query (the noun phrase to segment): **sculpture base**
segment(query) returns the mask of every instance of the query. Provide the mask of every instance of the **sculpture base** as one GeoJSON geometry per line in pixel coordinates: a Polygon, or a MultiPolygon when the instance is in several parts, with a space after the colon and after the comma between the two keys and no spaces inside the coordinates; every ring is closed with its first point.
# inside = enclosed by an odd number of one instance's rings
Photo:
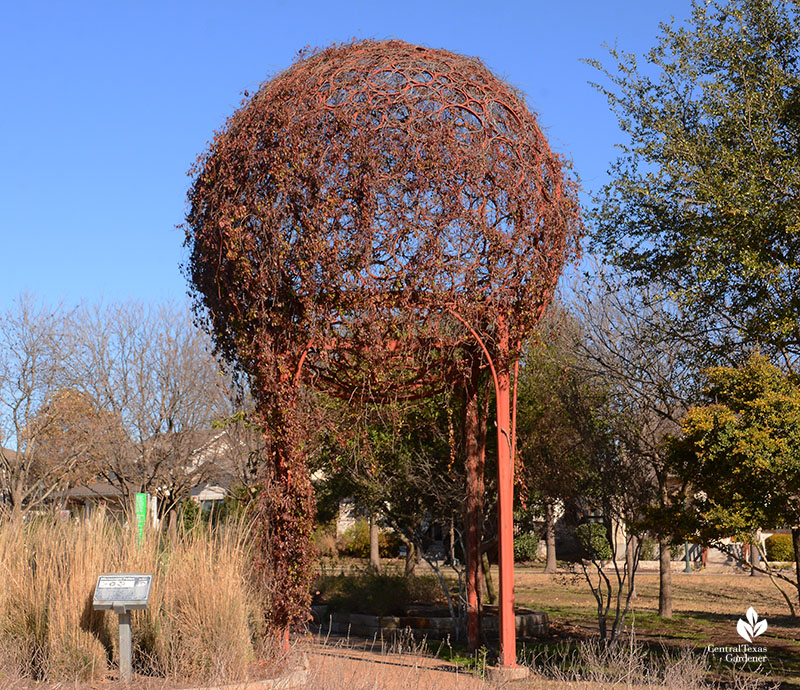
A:
{"type": "Polygon", "coordinates": [[[502,681],[503,682],[508,682],[526,679],[530,673],[530,669],[525,666],[488,666],[486,670],[487,679],[494,682],[502,681]]]}

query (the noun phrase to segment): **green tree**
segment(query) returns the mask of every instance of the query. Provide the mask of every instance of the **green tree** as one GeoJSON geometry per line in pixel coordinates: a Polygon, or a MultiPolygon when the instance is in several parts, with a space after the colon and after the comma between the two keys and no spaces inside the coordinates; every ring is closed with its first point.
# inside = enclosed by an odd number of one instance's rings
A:
{"type": "Polygon", "coordinates": [[[760,344],[764,352],[780,355],[790,367],[800,356],[800,197],[800,16],[797,3],[784,0],[730,0],[726,2],[695,2],[687,25],[663,24],[656,45],[642,58],[612,48],[613,68],[605,68],[598,60],[591,61],[611,82],[597,87],[606,95],[627,138],[594,210],[595,246],[632,274],[641,285],[658,279],[706,330],[704,336],[714,352],[730,354],[737,346],[760,344]]]}
{"type": "Polygon", "coordinates": [[[517,438],[518,461],[521,466],[520,479],[520,501],[529,510],[520,510],[515,521],[520,525],[543,521],[543,534],[546,546],[545,572],[556,572],[555,525],[560,508],[575,502],[578,479],[584,464],[584,448],[583,439],[574,418],[576,411],[585,409],[582,405],[574,406],[576,396],[585,399],[587,391],[576,369],[573,341],[581,337],[574,332],[579,327],[573,318],[557,305],[553,305],[538,329],[536,338],[529,346],[522,361],[518,385],[517,438]]]}
{"type": "Polygon", "coordinates": [[[796,587],[800,601],[800,382],[793,376],[784,374],[761,354],[753,354],[742,367],[715,367],[707,371],[708,384],[706,390],[708,404],[691,408],[682,422],[682,436],[670,442],[670,453],[674,467],[693,495],[686,528],[695,530],[705,542],[712,542],[726,536],[751,533],[759,528],[789,526],[792,530],[796,575],[794,580],[779,574],[775,575],[796,587]]]}

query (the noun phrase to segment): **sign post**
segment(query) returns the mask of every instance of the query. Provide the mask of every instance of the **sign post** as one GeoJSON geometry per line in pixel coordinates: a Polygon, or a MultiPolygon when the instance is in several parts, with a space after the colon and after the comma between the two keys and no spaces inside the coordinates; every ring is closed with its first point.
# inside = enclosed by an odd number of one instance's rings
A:
{"type": "Polygon", "coordinates": [[[119,628],[119,676],[121,681],[130,681],[132,676],[132,640],[130,622],[130,611],[136,609],[146,609],[148,606],[152,581],[152,574],[129,573],[100,575],[95,588],[93,606],[94,610],[112,610],[118,614],[119,628]]]}
{"type": "Polygon", "coordinates": [[[143,538],[147,514],[147,493],[136,493],[134,502],[135,512],[138,528],[138,543],[141,545],[143,538]]]}

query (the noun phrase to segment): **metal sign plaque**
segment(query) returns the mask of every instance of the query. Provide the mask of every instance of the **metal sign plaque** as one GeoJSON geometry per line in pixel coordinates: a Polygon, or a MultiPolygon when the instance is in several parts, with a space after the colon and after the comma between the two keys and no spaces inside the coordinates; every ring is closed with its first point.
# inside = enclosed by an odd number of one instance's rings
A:
{"type": "Polygon", "coordinates": [[[152,582],[152,574],[129,573],[100,575],[96,585],[93,602],[94,609],[122,609],[129,610],[146,608],[148,604],[152,582]]]}

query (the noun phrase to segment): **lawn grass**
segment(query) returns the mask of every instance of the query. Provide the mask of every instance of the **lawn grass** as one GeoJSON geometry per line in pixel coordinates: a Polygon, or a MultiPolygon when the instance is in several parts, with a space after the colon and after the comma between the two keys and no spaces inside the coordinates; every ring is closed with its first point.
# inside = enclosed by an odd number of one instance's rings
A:
{"type": "MultiPolygon", "coordinates": [[[[755,643],[768,647],[768,665],[760,669],[744,669],[747,674],[781,683],[781,688],[800,690],[800,625],[790,618],[786,603],[769,579],[732,571],[716,572],[673,573],[673,618],[665,619],[657,615],[659,580],[657,571],[637,573],[637,593],[626,621],[626,632],[634,634],[636,641],[652,659],[677,658],[688,651],[699,657],[710,647],[735,646],[746,642],[737,634],[736,623],[752,605],[760,618],[768,620],[769,628],[755,643]]],[[[517,565],[515,569],[515,589],[517,606],[546,611],[551,619],[551,634],[548,638],[521,642],[519,648],[520,658],[536,659],[568,664],[583,641],[596,638],[598,627],[595,601],[582,574],[563,570],[556,574],[544,574],[542,567],[517,565]]],[[[710,655],[707,661],[712,670],[710,680],[724,680],[743,670],[741,665],[733,666],[719,656],[710,655]]],[[[476,658],[454,643],[446,658],[466,669],[475,670],[476,658]]],[[[402,565],[385,560],[385,571],[399,573],[402,565]]],[[[358,564],[340,564],[341,571],[356,573],[361,569],[358,564]]],[[[496,583],[500,580],[495,565],[492,573],[496,583]]],[[[429,569],[423,566],[418,569],[419,574],[430,573],[429,569]]],[[[442,659],[442,650],[428,649],[442,659]]],[[[497,650],[489,650],[490,664],[497,650]]]]}
{"type": "MultiPolygon", "coordinates": [[[[782,682],[782,688],[800,688],[800,624],[791,618],[785,602],[768,578],[730,572],[717,573],[704,571],[689,574],[673,573],[673,618],[665,619],[657,616],[659,580],[657,572],[646,572],[637,574],[636,593],[626,626],[643,644],[677,649],[687,647],[702,651],[709,646],[734,646],[745,642],[736,631],[737,619],[743,618],[748,608],[753,605],[761,619],[768,619],[769,628],[756,644],[767,646],[769,663],[762,673],[771,679],[782,682]]],[[[517,605],[547,611],[556,630],[565,627],[591,634],[597,631],[596,603],[582,575],[562,574],[549,575],[536,567],[518,567],[515,572],[515,589],[517,605]]],[[[711,664],[720,672],[725,671],[726,662],[715,658],[711,664]]]]}

